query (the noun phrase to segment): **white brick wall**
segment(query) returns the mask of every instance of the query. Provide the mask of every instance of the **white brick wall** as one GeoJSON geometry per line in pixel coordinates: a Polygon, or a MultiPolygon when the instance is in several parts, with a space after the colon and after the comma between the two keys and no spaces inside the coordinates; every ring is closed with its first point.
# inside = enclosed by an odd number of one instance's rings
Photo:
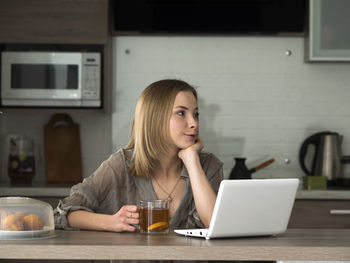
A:
{"type": "MultiPolygon", "coordinates": [[[[257,172],[254,177],[300,177],[302,172],[298,163],[298,153],[300,145],[304,138],[313,133],[322,130],[336,131],[344,135],[343,152],[350,155],[350,63],[304,63],[304,42],[302,37],[114,37],[113,71],[113,110],[111,115],[84,113],[72,114],[72,118],[80,125],[84,177],[90,175],[110,153],[128,142],[133,112],[138,97],[143,89],[153,81],[170,77],[183,79],[198,88],[200,113],[200,133],[205,142],[205,150],[215,153],[225,164],[225,173],[227,177],[234,164],[233,157],[238,156],[247,157],[247,166],[250,168],[269,158],[275,158],[276,162],[263,170],[257,172]],[[293,51],[291,56],[284,55],[287,49],[293,51]],[[290,158],[290,164],[284,164],[284,158],[290,158]]],[[[7,134],[21,134],[34,139],[36,146],[37,174],[34,178],[34,183],[44,181],[43,127],[52,115],[44,112],[26,113],[10,113],[0,115],[1,152],[1,169],[0,180],[7,182],[7,160],[4,154],[4,141],[7,134]]],[[[350,169],[346,175],[350,178],[350,169]]]]}
{"type": "Polygon", "coordinates": [[[300,37],[141,37],[114,37],[114,77],[115,110],[112,115],[112,143],[115,149],[123,146],[128,141],[133,112],[137,98],[145,87],[152,82],[164,78],[180,78],[197,87],[199,94],[200,124],[200,133],[205,143],[205,150],[215,153],[224,163],[225,174],[227,177],[234,164],[233,157],[243,156],[247,158],[247,166],[250,168],[269,158],[275,158],[275,163],[263,170],[257,172],[253,177],[301,177],[302,173],[298,161],[298,153],[301,142],[309,135],[322,130],[332,130],[344,135],[343,152],[350,155],[350,63],[316,63],[312,64],[304,62],[304,40],[300,37]],[[285,56],[285,50],[291,50],[292,56],[285,56]],[[289,165],[284,162],[285,158],[290,160],[289,165]]]}

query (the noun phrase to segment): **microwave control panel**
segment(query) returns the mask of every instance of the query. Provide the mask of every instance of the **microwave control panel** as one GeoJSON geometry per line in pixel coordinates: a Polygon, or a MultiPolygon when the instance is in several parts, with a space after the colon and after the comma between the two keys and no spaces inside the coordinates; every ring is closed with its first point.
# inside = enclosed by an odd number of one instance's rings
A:
{"type": "Polygon", "coordinates": [[[95,100],[100,98],[101,81],[100,76],[101,78],[101,61],[100,54],[98,53],[83,53],[82,60],[82,98],[95,100]]]}

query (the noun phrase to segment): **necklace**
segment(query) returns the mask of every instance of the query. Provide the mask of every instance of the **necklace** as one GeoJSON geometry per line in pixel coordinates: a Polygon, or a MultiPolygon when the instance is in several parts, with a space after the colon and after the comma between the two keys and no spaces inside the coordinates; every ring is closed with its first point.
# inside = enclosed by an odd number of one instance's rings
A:
{"type": "Polygon", "coordinates": [[[180,175],[179,178],[176,183],[172,189],[170,193],[169,193],[163,189],[163,188],[159,183],[155,177],[154,178],[153,176],[154,180],[159,187],[167,196],[167,198],[166,198],[169,202],[169,204],[172,200],[171,195],[173,193],[177,186],[180,181],[181,177],[180,175]]]}

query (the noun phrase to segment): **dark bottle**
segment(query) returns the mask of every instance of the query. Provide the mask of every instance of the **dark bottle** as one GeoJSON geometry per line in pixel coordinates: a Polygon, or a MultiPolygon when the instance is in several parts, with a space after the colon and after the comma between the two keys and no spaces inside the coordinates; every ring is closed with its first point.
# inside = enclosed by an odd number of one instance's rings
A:
{"type": "Polygon", "coordinates": [[[234,158],[234,159],[236,163],[230,173],[229,179],[251,179],[251,174],[252,172],[246,167],[245,162],[246,158],[234,158]]]}

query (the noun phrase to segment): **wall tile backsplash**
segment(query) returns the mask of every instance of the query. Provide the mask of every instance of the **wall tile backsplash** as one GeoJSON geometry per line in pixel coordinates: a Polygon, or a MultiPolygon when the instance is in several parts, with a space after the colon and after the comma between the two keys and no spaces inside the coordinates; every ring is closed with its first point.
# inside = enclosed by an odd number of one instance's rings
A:
{"type": "MultiPolygon", "coordinates": [[[[112,114],[75,113],[70,115],[80,126],[84,178],[89,176],[110,153],[123,146],[128,142],[135,104],[142,90],[149,84],[162,78],[177,78],[185,80],[196,87],[199,94],[200,134],[205,143],[205,151],[214,152],[224,163],[224,170],[226,178],[234,164],[233,157],[247,157],[246,165],[251,168],[268,159],[275,158],[275,163],[253,174],[255,178],[278,177],[299,177],[303,175],[298,162],[298,154],[301,143],[306,137],[318,131],[327,130],[335,131],[344,135],[342,148],[344,155],[350,155],[350,63],[304,63],[304,39],[300,37],[218,37],[121,36],[113,38],[113,67],[112,114]],[[292,52],[290,56],[285,55],[288,50],[292,52]]],[[[36,147],[37,175],[33,178],[34,182],[45,181],[44,170],[43,128],[53,113],[37,112],[10,112],[0,115],[1,149],[1,181],[8,182],[7,171],[7,159],[5,146],[6,136],[10,134],[22,134],[34,140],[36,147]]],[[[346,176],[350,177],[349,164],[346,168],[346,176]]]]}
{"type": "MultiPolygon", "coordinates": [[[[304,39],[299,37],[175,37],[151,36],[147,37],[123,36],[114,38],[114,66],[116,74],[114,80],[115,110],[112,115],[112,143],[115,149],[121,147],[127,142],[131,125],[133,108],[140,93],[149,83],[164,78],[180,78],[195,86],[199,92],[200,134],[205,143],[205,150],[216,154],[224,163],[224,171],[227,178],[234,164],[233,157],[247,157],[246,164],[251,168],[270,158],[275,158],[275,163],[255,173],[254,178],[276,177],[299,177],[303,175],[298,162],[298,154],[301,143],[308,136],[318,131],[327,130],[335,131],[344,135],[343,150],[344,154],[350,154],[350,63],[304,63],[304,39]],[[290,51],[291,55],[287,56],[285,51],[290,51]]],[[[350,169],[346,176],[350,177],[350,169]]]]}

